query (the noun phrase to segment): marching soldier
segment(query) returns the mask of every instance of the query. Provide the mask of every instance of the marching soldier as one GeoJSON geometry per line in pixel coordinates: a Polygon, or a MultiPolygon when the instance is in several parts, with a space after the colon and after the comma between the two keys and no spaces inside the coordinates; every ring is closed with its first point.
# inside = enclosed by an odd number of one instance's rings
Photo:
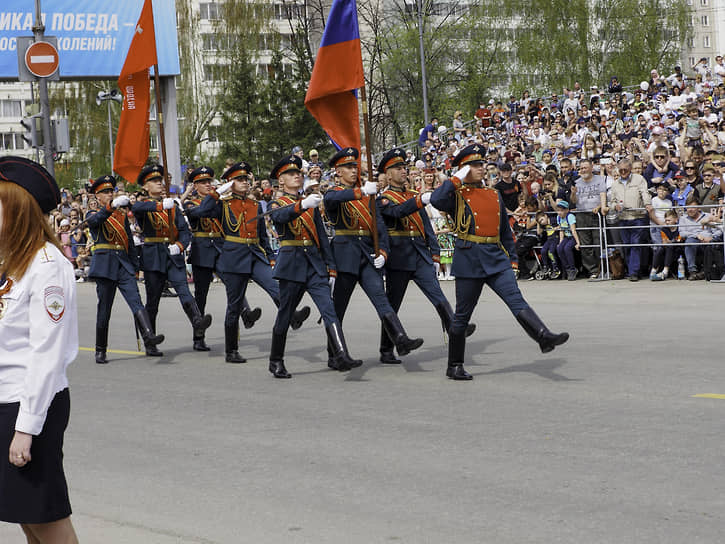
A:
{"type": "MultiPolygon", "coordinates": [[[[440,265],[440,248],[425,207],[430,201],[431,193],[418,194],[404,189],[407,180],[406,155],[402,149],[393,149],[385,153],[378,166],[378,172],[385,175],[389,186],[377,200],[388,230],[391,252],[385,264],[386,278],[386,293],[393,309],[397,313],[401,306],[409,282],[413,280],[435,307],[441,320],[444,332],[449,330],[453,317],[453,309],[443,293],[436,276],[440,265]]],[[[393,343],[386,331],[382,327],[380,349],[380,363],[397,364],[402,362],[393,355],[393,343]]],[[[475,325],[469,324],[466,330],[466,336],[470,336],[475,329],[475,325]]]]}
{"type": "MultiPolygon", "coordinates": [[[[154,331],[159,302],[166,280],[170,281],[178,295],[183,308],[192,325],[194,332],[194,338],[203,337],[203,331],[209,327],[212,319],[210,315],[202,315],[188,287],[184,257],[184,251],[191,241],[192,236],[181,210],[173,198],[164,198],[163,167],[158,164],[142,168],[137,183],[142,186],[148,195],[147,199],[138,201],[133,205],[132,210],[142,231],[144,242],[141,252],[141,261],[144,274],[147,299],[146,306],[154,331]]],[[[163,354],[155,348],[151,349],[147,345],[146,350],[147,355],[159,356],[163,354]]]]}
{"type": "MultiPolygon", "coordinates": [[[[202,166],[192,171],[189,176],[189,181],[193,183],[197,196],[188,199],[183,203],[185,213],[190,225],[192,234],[190,262],[194,281],[194,297],[201,314],[205,311],[208,292],[223,244],[222,230],[220,220],[213,218],[199,217],[198,212],[199,205],[204,197],[211,193],[214,173],[213,168],[202,166]]],[[[205,341],[205,330],[194,330],[193,349],[197,351],[210,351],[205,341]]]]}
{"type": "MultiPolygon", "coordinates": [[[[376,198],[377,184],[369,180],[361,187],[357,186],[359,150],[352,148],[344,148],[334,155],[329,163],[339,177],[341,185],[329,189],[324,196],[325,212],[335,230],[332,246],[337,272],[333,295],[335,312],[342,323],[354,286],[359,283],[374,306],[381,319],[383,326],[395,345],[399,355],[403,356],[420,347],[424,339],[412,339],[408,337],[395,311],[386,296],[380,269],[384,266],[389,252],[389,238],[380,211],[376,209],[376,218],[373,219],[370,200],[376,198]],[[371,233],[377,227],[379,243],[379,255],[375,254],[371,233]]],[[[327,346],[330,357],[329,365],[333,367],[332,346],[327,346]]]]}
{"type": "Polygon", "coordinates": [[[543,354],[568,341],[569,333],[554,334],[546,327],[524,299],[518,287],[513,269],[518,266],[513,238],[504,205],[497,190],[484,186],[485,165],[482,146],[475,144],[462,149],[453,161],[453,165],[460,167],[457,173],[432,193],[431,202],[435,207],[451,215],[455,222],[457,236],[452,266],[456,285],[456,309],[449,333],[449,348],[447,376],[455,380],[471,380],[472,376],[464,370],[465,338],[466,328],[480,296],[483,286],[487,285],[504,301],[528,335],[538,343],[543,354]]]}
{"type": "Polygon", "coordinates": [[[112,197],[117,180],[112,176],[101,176],[95,180],[90,189],[96,196],[101,208],[85,220],[90,232],[93,243],[89,276],[95,279],[98,300],[96,326],[95,362],[99,364],[109,363],[106,357],[110,316],[117,287],[123,296],[131,310],[146,347],[152,353],[156,350],[155,346],[164,341],[164,336],[155,334],[148,314],[142,303],[135,276],[139,263],[127,215],[130,204],[128,196],[112,197]]]}
{"type": "Polygon", "coordinates": [[[269,369],[275,378],[291,378],[284,365],[286,339],[292,313],[306,291],[310,294],[324,320],[329,344],[332,350],[331,367],[343,371],[360,366],[362,361],[352,359],[349,355],[342,330],[329,292],[335,282],[336,272],[333,256],[318,207],[323,198],[315,192],[300,200],[299,190],[303,182],[302,161],[297,155],[291,155],[279,161],[270,174],[271,179],[278,179],[284,195],[271,204],[271,217],[280,239],[280,248],[273,276],[279,280],[280,290],[280,305],[272,333],[269,369]]]}
{"type": "MultiPolygon", "coordinates": [[[[215,218],[219,220],[224,234],[224,242],[218,264],[218,269],[222,276],[227,291],[227,305],[225,319],[225,343],[226,361],[230,363],[243,363],[247,361],[238,352],[239,330],[239,319],[248,282],[252,279],[269,294],[277,306],[279,306],[279,287],[272,274],[270,258],[273,254],[267,235],[264,219],[254,220],[261,212],[261,204],[247,197],[250,189],[248,178],[252,166],[245,162],[239,162],[229,167],[221,178],[228,181],[211,192],[200,204],[197,211],[199,217],[215,218]]],[[[295,318],[300,324],[310,313],[308,306],[295,313],[295,318]]]]}

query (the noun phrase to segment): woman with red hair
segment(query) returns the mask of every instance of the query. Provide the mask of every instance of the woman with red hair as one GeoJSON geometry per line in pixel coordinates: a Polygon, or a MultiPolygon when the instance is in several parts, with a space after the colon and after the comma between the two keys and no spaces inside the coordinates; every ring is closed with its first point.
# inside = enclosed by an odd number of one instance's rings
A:
{"type": "Polygon", "coordinates": [[[78,353],[78,329],[74,272],[45,216],[59,204],[60,196],[56,181],[41,165],[20,157],[0,157],[0,451],[7,451],[9,456],[0,455],[0,520],[20,524],[29,543],[78,543],[70,518],[71,510],[62,461],[63,436],[69,417],[70,402],[66,369],[78,353]]]}

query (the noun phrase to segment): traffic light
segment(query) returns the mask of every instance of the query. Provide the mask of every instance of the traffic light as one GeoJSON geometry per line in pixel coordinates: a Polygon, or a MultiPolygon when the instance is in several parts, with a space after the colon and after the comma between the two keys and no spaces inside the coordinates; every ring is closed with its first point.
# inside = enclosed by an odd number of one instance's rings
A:
{"type": "Polygon", "coordinates": [[[40,117],[32,116],[21,119],[20,123],[25,131],[25,134],[22,136],[25,142],[32,148],[41,148],[43,144],[42,137],[42,131],[40,127],[40,117]]]}

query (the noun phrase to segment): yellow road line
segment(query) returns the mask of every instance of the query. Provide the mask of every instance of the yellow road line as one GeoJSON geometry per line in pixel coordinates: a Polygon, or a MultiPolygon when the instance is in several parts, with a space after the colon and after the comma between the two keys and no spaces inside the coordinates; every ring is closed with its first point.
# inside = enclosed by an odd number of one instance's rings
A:
{"type": "Polygon", "coordinates": [[[725,394],[711,394],[707,393],[709,394],[699,394],[693,395],[693,397],[700,398],[724,399],[725,399],[725,394]]]}
{"type": "MultiPolygon", "coordinates": [[[[123,354],[130,355],[135,355],[142,354],[145,352],[138,351],[116,350],[111,349],[107,349],[107,353],[123,354]]],[[[82,351],[86,351],[95,352],[95,348],[80,347],[79,349],[82,351]]]]}

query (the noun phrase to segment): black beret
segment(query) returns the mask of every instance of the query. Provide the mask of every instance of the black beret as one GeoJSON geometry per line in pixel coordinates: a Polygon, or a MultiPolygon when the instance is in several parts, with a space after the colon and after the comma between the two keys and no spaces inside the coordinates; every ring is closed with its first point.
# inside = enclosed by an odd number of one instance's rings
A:
{"type": "Polygon", "coordinates": [[[278,179],[280,174],[295,171],[301,171],[302,167],[302,159],[296,155],[292,154],[287,156],[282,159],[275,165],[270,174],[270,179],[278,179]]]}
{"type": "Polygon", "coordinates": [[[195,182],[202,181],[208,179],[213,179],[214,175],[214,170],[207,166],[202,166],[195,169],[191,172],[189,177],[190,181],[195,182]]]}
{"type": "Polygon", "coordinates": [[[404,150],[400,148],[395,148],[386,152],[382,158],[378,166],[378,172],[383,173],[389,168],[398,165],[405,165],[406,154],[404,150]]]}
{"type": "Polygon", "coordinates": [[[359,157],[359,151],[355,148],[351,147],[347,147],[340,150],[331,158],[329,162],[329,166],[333,168],[338,166],[351,165],[357,166],[357,161],[359,157]]]}
{"type": "Polygon", "coordinates": [[[452,162],[452,166],[464,166],[462,165],[478,162],[484,162],[484,156],[485,148],[479,144],[472,144],[462,149],[454,158],[452,162]]]}
{"type": "Polygon", "coordinates": [[[137,179],[137,185],[143,186],[147,182],[151,180],[159,178],[164,179],[164,167],[160,165],[151,165],[143,168],[140,173],[137,179]]]}
{"type": "Polygon", "coordinates": [[[91,193],[95,193],[107,189],[112,189],[116,187],[117,182],[115,177],[109,175],[101,176],[94,181],[90,188],[91,193]]]}
{"type": "Polygon", "coordinates": [[[237,177],[248,176],[252,173],[252,169],[250,164],[246,162],[242,161],[231,166],[225,171],[221,177],[221,179],[230,180],[237,178],[237,177]]]}
{"type": "Polygon", "coordinates": [[[16,183],[28,192],[38,203],[43,213],[48,213],[55,209],[61,201],[59,188],[55,180],[45,168],[36,162],[21,157],[11,156],[0,157],[0,182],[5,181],[16,183]]]}

